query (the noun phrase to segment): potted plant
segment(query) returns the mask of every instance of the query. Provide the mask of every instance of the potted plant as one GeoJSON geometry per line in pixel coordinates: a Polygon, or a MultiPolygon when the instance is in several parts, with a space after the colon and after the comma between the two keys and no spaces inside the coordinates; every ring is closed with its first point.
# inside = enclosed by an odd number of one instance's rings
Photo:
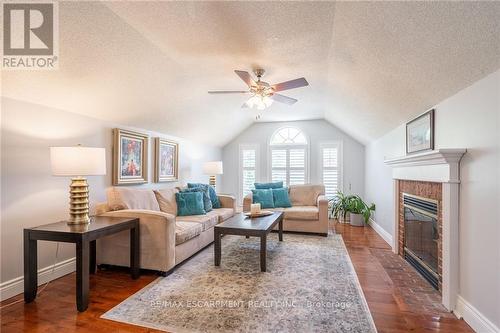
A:
{"type": "Polygon", "coordinates": [[[336,195],[330,201],[331,213],[331,217],[338,220],[339,222],[344,223],[348,222],[348,216],[349,209],[348,211],[349,206],[348,206],[350,198],[354,196],[350,195],[345,195],[342,191],[338,191],[336,195]]]}
{"type": "Polygon", "coordinates": [[[347,204],[347,210],[350,216],[350,224],[354,226],[364,226],[365,223],[368,223],[369,217],[370,219],[371,212],[375,210],[375,204],[372,203],[369,207],[358,195],[349,196],[347,204]]]}

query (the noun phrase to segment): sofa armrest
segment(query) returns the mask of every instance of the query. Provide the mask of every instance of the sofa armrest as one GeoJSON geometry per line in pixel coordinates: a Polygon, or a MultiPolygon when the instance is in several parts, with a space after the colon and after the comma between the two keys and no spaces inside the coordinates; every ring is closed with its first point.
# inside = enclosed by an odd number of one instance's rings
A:
{"type": "Polygon", "coordinates": [[[329,202],[326,196],[324,195],[320,195],[317,200],[317,204],[319,211],[319,222],[321,226],[322,231],[327,234],[329,229],[328,208],[328,202],[329,202]]]}
{"type": "MultiPolygon", "coordinates": [[[[99,215],[100,216],[140,218],[140,252],[141,268],[153,269],[163,271],[167,271],[175,266],[175,231],[176,227],[174,215],[158,211],[134,209],[126,209],[124,210],[110,211],[99,215]]],[[[121,235],[117,234],[116,237],[106,237],[101,240],[101,262],[113,264],[122,265],[127,260],[128,252],[120,253],[119,249],[124,247],[129,248],[128,232],[126,232],[121,235]]]]}
{"type": "Polygon", "coordinates": [[[253,203],[253,194],[250,192],[244,197],[243,202],[243,212],[250,212],[251,208],[251,204],[253,203]]]}
{"type": "Polygon", "coordinates": [[[236,201],[234,196],[228,195],[218,195],[218,198],[220,202],[221,206],[221,208],[231,208],[235,210],[236,208],[236,201]]]}
{"type": "Polygon", "coordinates": [[[93,213],[93,215],[100,215],[104,213],[108,212],[111,210],[107,202],[102,202],[100,203],[96,203],[93,213]]]}

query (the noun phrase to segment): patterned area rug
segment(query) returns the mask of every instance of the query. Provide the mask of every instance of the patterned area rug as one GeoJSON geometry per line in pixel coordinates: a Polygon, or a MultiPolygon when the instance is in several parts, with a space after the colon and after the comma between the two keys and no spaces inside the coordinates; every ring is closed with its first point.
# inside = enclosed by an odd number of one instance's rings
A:
{"type": "Polygon", "coordinates": [[[220,268],[213,265],[213,246],[208,247],[175,270],[170,276],[158,279],[104,314],[101,318],[173,332],[377,332],[341,236],[333,234],[326,237],[290,234],[284,234],[284,242],[277,242],[277,233],[268,236],[267,273],[260,272],[259,259],[259,239],[230,236],[222,237],[222,260],[220,268]]]}

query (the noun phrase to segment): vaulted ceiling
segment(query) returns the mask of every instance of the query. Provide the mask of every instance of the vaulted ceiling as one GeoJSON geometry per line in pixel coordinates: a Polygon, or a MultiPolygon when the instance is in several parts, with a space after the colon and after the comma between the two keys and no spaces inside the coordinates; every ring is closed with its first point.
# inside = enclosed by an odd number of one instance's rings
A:
{"type": "Polygon", "coordinates": [[[255,66],[266,69],[265,81],[275,83],[304,76],[311,86],[288,91],[283,93],[300,101],[291,107],[275,103],[264,112],[260,122],[325,118],[365,144],[500,67],[500,2],[111,2],[61,2],[59,6],[60,62],[58,71],[2,71],[2,95],[128,125],[158,131],[222,146],[255,121],[255,111],[239,108],[246,98],[242,95],[208,95],[207,90],[227,89],[244,90],[246,85],[233,73],[234,69],[251,71],[255,66]]]}

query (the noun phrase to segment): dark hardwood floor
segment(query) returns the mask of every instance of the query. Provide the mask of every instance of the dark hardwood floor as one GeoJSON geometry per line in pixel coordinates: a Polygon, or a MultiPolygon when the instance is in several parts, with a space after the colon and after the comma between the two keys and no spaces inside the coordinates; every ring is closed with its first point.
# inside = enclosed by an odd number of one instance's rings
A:
{"type": "MultiPolygon", "coordinates": [[[[386,242],[370,227],[361,228],[332,222],[330,226],[342,235],[359,279],[377,328],[379,332],[444,332],[448,333],[473,332],[463,320],[457,319],[437,304],[435,295],[422,284],[418,275],[400,258],[392,253],[386,242]]],[[[154,330],[115,322],[98,318],[104,313],[158,277],[153,273],[145,273],[137,280],[132,280],[126,270],[101,270],[95,275],[91,275],[90,284],[90,301],[88,310],[83,313],[77,313],[75,303],[75,273],[68,275],[51,282],[33,303],[27,304],[21,302],[4,308],[5,305],[22,298],[22,294],[2,302],[0,332],[159,332],[154,330]]]]}

